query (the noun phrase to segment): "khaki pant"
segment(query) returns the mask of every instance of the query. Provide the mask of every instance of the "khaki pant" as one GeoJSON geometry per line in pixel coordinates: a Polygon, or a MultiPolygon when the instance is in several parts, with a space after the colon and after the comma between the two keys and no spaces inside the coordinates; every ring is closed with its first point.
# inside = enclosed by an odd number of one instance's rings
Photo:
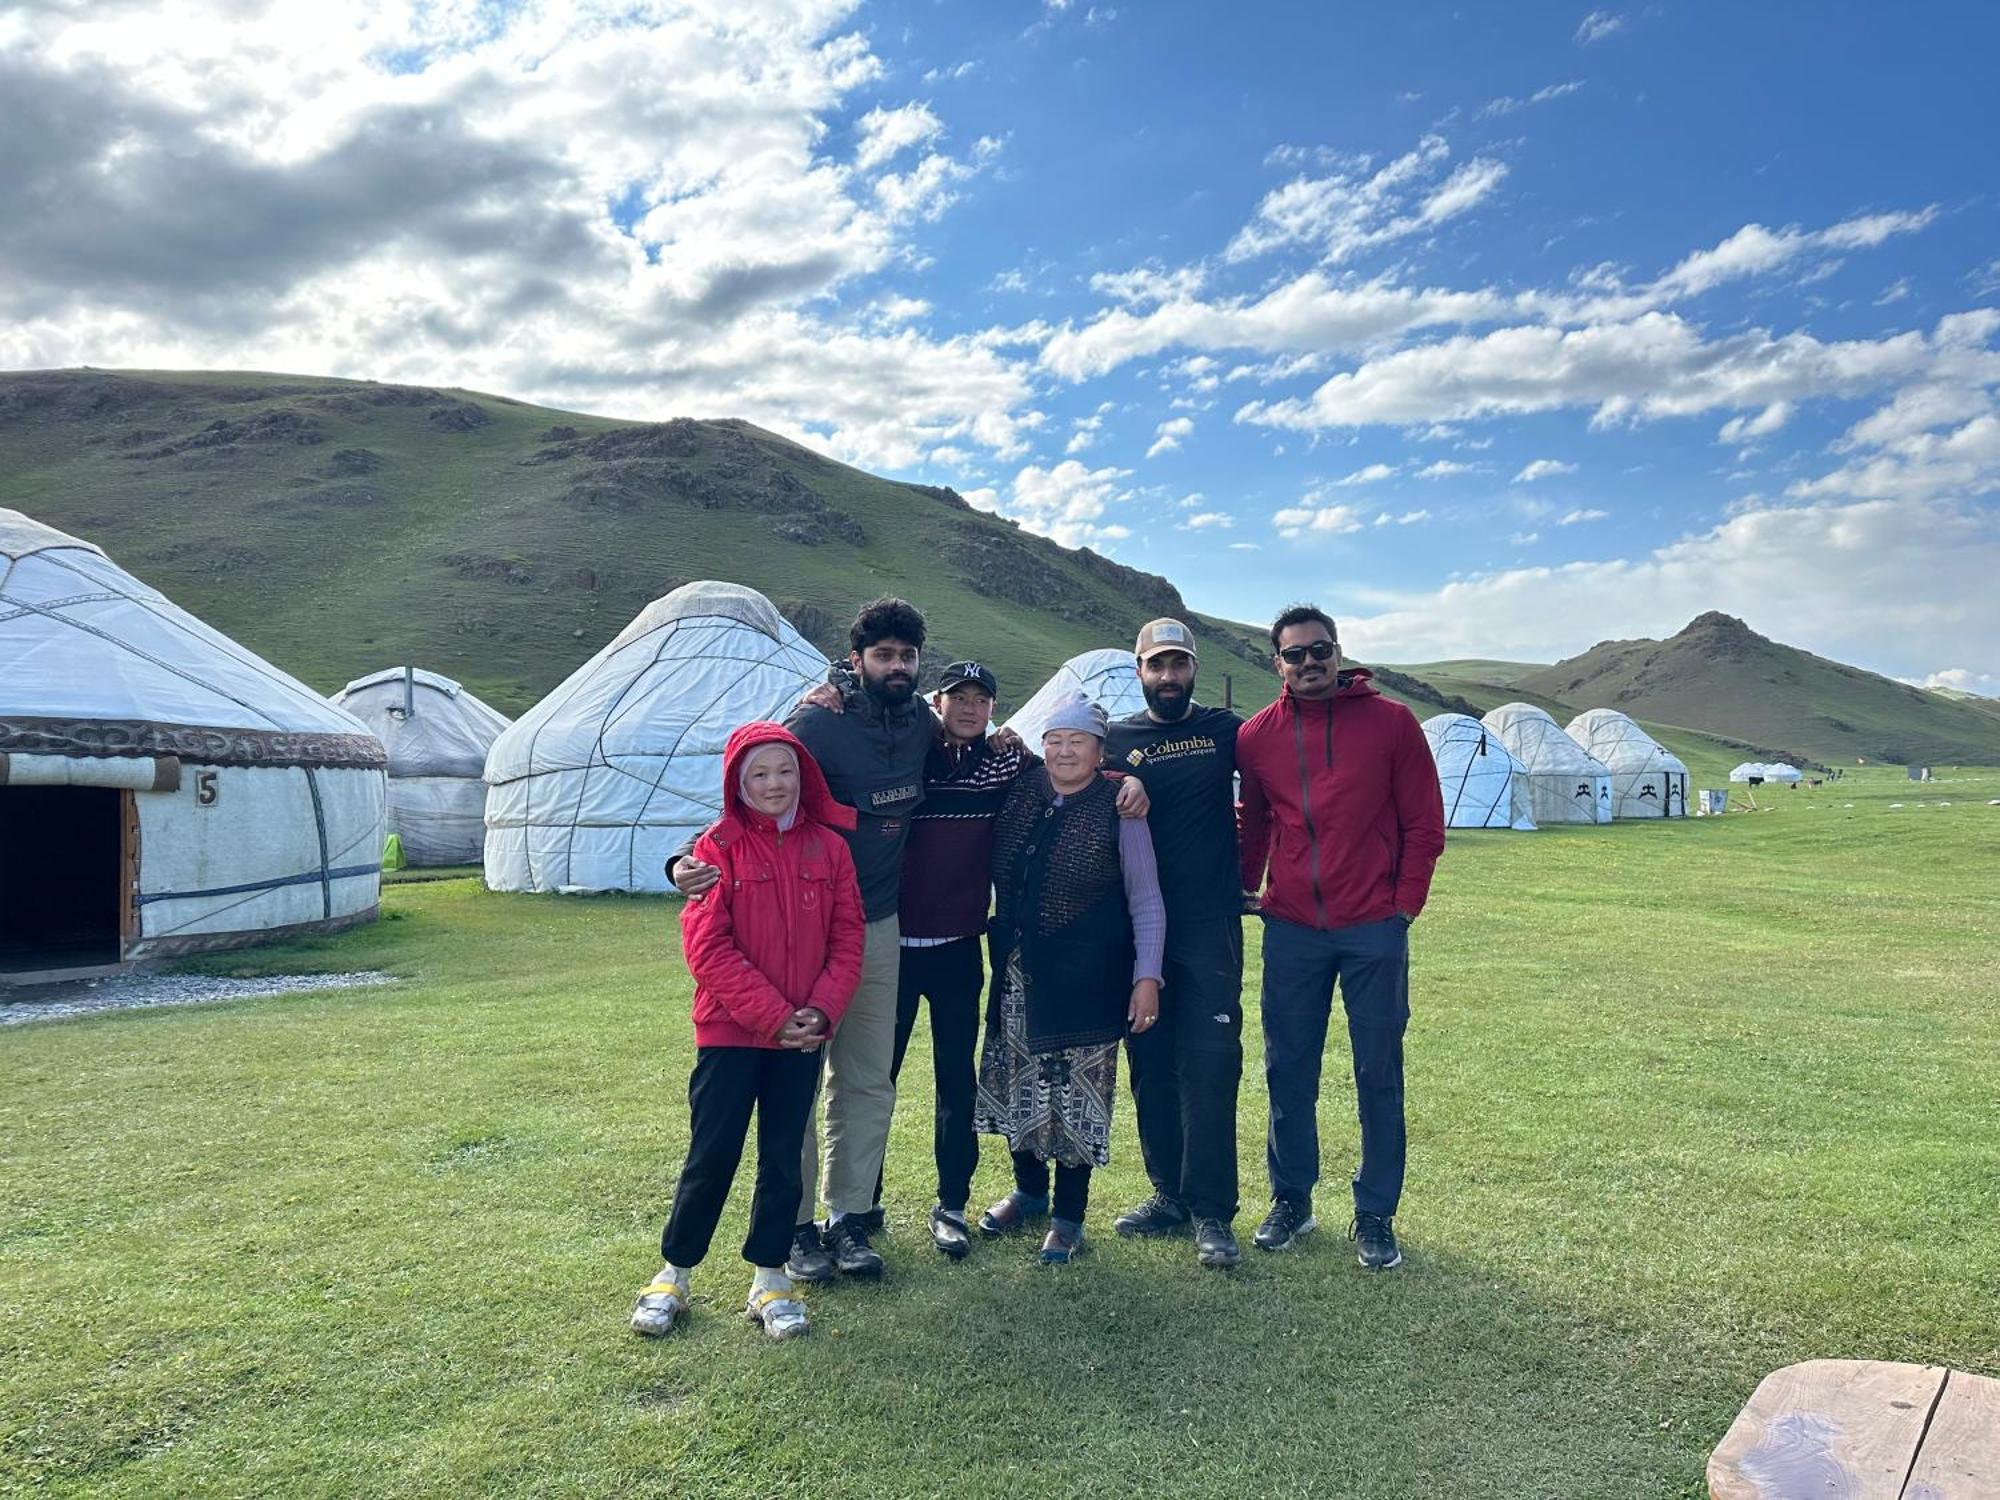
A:
{"type": "MultiPolygon", "coordinates": [[[[894,914],[866,925],[861,982],[830,1043],[823,1049],[823,1109],[825,1124],[825,1196],[830,1213],[860,1214],[872,1207],[886,1149],[895,1099],[895,1084],[892,1074],[900,963],[899,920],[894,914]]],[[[821,1173],[817,1120],[808,1118],[802,1150],[803,1191],[797,1222],[802,1224],[815,1219],[821,1173]]]]}

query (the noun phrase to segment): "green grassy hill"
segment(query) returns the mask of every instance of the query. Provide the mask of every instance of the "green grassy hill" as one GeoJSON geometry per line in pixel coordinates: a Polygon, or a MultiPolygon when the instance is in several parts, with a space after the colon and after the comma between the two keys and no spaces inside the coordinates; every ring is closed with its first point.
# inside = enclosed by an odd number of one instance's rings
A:
{"type": "MultiPolygon", "coordinates": [[[[1220,702],[1223,673],[1246,712],[1271,700],[1277,684],[1253,630],[1195,618],[1169,581],[1043,538],[967,505],[955,492],[876,478],[741,421],[618,422],[471,392],[250,373],[60,371],[0,375],[0,503],[93,542],[171,598],[323,691],[376,668],[411,662],[457,677],[508,713],[523,711],[608,640],[647,602],[693,578],[724,578],[760,589],[822,650],[845,652],[845,628],[859,602],[884,592],[909,596],[932,622],[930,665],[976,655],[1001,676],[1003,709],[1022,702],[1065,659],[1081,650],[1129,643],[1144,620],[1167,613],[1192,620],[1203,638],[1204,696],[1220,702]]],[[[1402,683],[1397,693],[1424,713],[1444,706],[1422,683],[1402,683]]]]}

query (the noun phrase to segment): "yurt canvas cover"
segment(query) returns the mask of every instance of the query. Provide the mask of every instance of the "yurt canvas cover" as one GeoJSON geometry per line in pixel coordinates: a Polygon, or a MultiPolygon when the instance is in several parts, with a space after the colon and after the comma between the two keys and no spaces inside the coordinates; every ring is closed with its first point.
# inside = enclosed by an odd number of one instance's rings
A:
{"type": "Polygon", "coordinates": [[[1534,829],[1525,767],[1483,723],[1464,714],[1444,713],[1427,720],[1421,725],[1438,770],[1447,827],[1534,829]]]}
{"type": "Polygon", "coordinates": [[[1518,701],[1498,707],[1485,715],[1482,721],[1522,763],[1527,774],[1531,817],[1539,825],[1558,823],[1606,823],[1612,820],[1611,778],[1608,769],[1571,739],[1544,710],[1518,701]]]}
{"type": "Polygon", "coordinates": [[[1729,773],[1729,781],[1737,783],[1758,781],[1798,783],[1802,778],[1802,774],[1797,768],[1785,763],[1742,763],[1729,773]]]}
{"type": "Polygon", "coordinates": [[[378,905],[385,753],[380,741],[326,699],[184,611],[113,563],[99,548],[0,508],[0,830],[0,971],[63,968],[235,946],[278,934],[335,929],[372,918],[378,905]]]}
{"type": "Polygon", "coordinates": [[[1007,722],[1006,727],[1015,731],[1030,749],[1039,752],[1041,735],[1054,705],[1079,691],[1102,708],[1112,721],[1145,710],[1144,694],[1137,676],[1135,658],[1131,651],[1107,648],[1084,652],[1066,661],[1007,722]]]}
{"type": "Polygon", "coordinates": [[[712,823],[720,812],[721,755],[730,732],[747,721],[783,717],[825,674],[828,662],[756,591],[730,583],[704,581],[686,584],[646,607],[620,634],[496,739],[487,759],[485,875],[491,889],[518,891],[667,890],[664,861],[687,837],[712,823]]]}
{"type": "Polygon", "coordinates": [[[390,668],[349,682],[333,702],[360,720],[383,742],[388,754],[386,831],[400,836],[406,862],[413,866],[471,864],[481,860],[484,841],[485,765],[490,746],[510,721],[452,679],[421,669],[390,668]]]}
{"type": "Polygon", "coordinates": [[[1577,716],[1567,727],[1566,734],[1611,772],[1613,813],[1616,818],[1655,818],[1688,816],[1686,766],[1622,712],[1599,708],[1577,716]]]}

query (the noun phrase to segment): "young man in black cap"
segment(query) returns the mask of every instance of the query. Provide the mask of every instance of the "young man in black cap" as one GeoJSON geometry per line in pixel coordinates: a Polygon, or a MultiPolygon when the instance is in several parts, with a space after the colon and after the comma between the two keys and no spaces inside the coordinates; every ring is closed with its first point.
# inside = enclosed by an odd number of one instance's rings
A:
{"type": "Polygon", "coordinates": [[[1166,1235],[1192,1223],[1200,1265],[1226,1269],[1241,1258],[1231,1224],[1237,1210],[1236,1103],[1242,1068],[1242,915],[1234,784],[1238,715],[1193,701],[1198,664],[1195,636],[1182,621],[1159,618],[1141,629],[1134,649],[1147,710],[1111,723],[1105,747],[1105,766],[1144,782],[1151,801],[1149,821],[1168,920],[1159,1022],[1127,1042],[1142,1155],[1155,1192],[1113,1225],[1123,1235],[1166,1235]]]}

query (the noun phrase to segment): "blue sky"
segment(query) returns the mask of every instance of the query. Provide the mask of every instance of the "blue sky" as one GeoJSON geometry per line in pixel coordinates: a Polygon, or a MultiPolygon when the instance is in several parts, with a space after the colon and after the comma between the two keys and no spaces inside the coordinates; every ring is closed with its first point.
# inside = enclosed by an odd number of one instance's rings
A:
{"type": "Polygon", "coordinates": [[[1897,675],[2000,693],[2000,416],[2000,215],[1991,188],[1999,18],[1988,6],[1354,6],[786,0],[599,6],[550,6],[231,10],[197,38],[144,3],[105,23],[0,19],[0,62],[53,120],[113,98],[122,129],[51,129],[0,170],[0,201],[68,182],[113,186],[0,236],[0,364],[230,364],[458,383],[618,415],[747,415],[878,471],[946,483],[1025,525],[1171,576],[1195,607],[1253,620],[1297,596],[1334,609],[1352,646],[1379,660],[1475,655],[1552,659],[1606,637],[1667,634],[1708,607],[1740,614],[1769,635],[1897,675]],[[152,192],[148,156],[175,163],[177,195],[152,192]]]}

